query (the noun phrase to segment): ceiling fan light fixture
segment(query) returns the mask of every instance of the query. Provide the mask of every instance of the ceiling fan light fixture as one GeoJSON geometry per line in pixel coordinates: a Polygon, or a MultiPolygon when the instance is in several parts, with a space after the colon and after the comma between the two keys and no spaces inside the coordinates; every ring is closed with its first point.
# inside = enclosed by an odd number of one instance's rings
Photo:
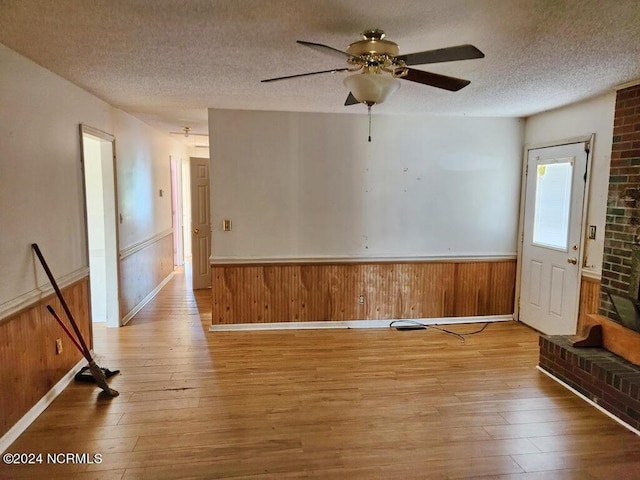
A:
{"type": "Polygon", "coordinates": [[[352,74],[345,78],[343,82],[345,86],[349,89],[358,102],[369,105],[378,104],[383,102],[400,87],[400,82],[397,78],[377,73],[366,73],[352,74]]]}

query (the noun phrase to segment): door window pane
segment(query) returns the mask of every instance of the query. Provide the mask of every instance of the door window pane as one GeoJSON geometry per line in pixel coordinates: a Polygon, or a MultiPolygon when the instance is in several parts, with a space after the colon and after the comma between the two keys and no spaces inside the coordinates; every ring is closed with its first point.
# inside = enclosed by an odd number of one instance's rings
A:
{"type": "Polygon", "coordinates": [[[539,163],[537,167],[535,212],[534,217],[533,240],[534,245],[559,249],[567,251],[568,234],[572,179],[573,159],[563,159],[547,163],[539,163]]]}

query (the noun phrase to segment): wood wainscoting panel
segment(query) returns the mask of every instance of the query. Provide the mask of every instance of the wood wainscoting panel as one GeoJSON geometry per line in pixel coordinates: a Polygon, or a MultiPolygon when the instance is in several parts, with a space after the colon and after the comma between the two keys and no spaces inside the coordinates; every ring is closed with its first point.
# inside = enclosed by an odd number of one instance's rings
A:
{"type": "Polygon", "coordinates": [[[363,320],[368,319],[432,318],[493,315],[507,315],[512,313],[515,287],[515,260],[472,262],[404,262],[276,264],[236,264],[212,266],[212,324],[363,320]]]}
{"type": "MultiPolygon", "coordinates": [[[[586,325],[599,325],[602,330],[602,347],[607,350],[621,357],[636,366],[640,366],[640,333],[628,328],[620,323],[602,315],[596,314],[586,314],[586,325]]],[[[639,373],[637,369],[631,372],[636,379],[639,373]]],[[[624,378],[621,372],[615,372],[620,378],[624,378]]],[[[638,395],[636,390],[634,400],[637,400],[638,395]]],[[[635,406],[640,407],[640,402],[636,402],[635,406]]],[[[636,421],[640,420],[636,417],[636,421]]]]}
{"type": "Polygon", "coordinates": [[[120,319],[124,317],[141,303],[173,270],[173,237],[171,232],[152,242],[144,242],[144,248],[136,249],[131,253],[121,257],[120,262],[120,319]]]}
{"type": "MultiPolygon", "coordinates": [[[[0,437],[4,435],[83,357],[45,307],[50,304],[69,329],[73,331],[71,326],[58,299],[53,294],[40,300],[32,305],[9,317],[0,321],[0,401],[0,437]],[[56,341],[59,337],[62,342],[63,348],[60,354],[56,354],[56,341]]],[[[90,301],[88,276],[62,289],[62,293],[87,344],[91,346],[92,334],[89,311],[90,301]]]]}
{"type": "Polygon", "coordinates": [[[598,314],[600,302],[600,280],[582,275],[581,280],[578,322],[577,331],[581,331],[587,319],[587,315],[592,314],[598,314]]]}

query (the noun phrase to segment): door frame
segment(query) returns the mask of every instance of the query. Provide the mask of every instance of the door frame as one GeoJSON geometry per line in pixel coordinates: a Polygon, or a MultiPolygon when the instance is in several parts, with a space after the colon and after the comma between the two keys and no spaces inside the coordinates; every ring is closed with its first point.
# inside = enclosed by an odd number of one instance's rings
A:
{"type": "Polygon", "coordinates": [[[580,296],[583,270],[585,266],[585,256],[587,237],[587,219],[592,166],[595,137],[595,133],[590,133],[582,136],[568,138],[562,140],[545,142],[537,144],[525,145],[523,149],[523,155],[521,169],[521,185],[517,245],[516,277],[514,305],[514,320],[520,321],[520,304],[522,281],[522,263],[523,259],[525,208],[527,189],[527,179],[528,175],[527,168],[529,151],[536,149],[554,147],[577,143],[584,143],[588,146],[586,176],[581,218],[581,240],[578,255],[578,281],[575,300],[577,318],[579,318],[580,296]]]}
{"type": "MultiPolygon", "coordinates": [[[[107,327],[118,327],[122,326],[121,298],[120,266],[119,255],[120,250],[119,245],[118,197],[116,159],[116,141],[113,135],[85,124],[79,124],[79,136],[83,197],[83,207],[85,223],[85,239],[86,237],[85,259],[88,267],[90,256],[88,216],[88,211],[86,191],[84,142],[83,138],[85,134],[98,138],[101,141],[110,142],[112,147],[112,157],[110,166],[113,170],[114,226],[115,258],[106,258],[115,273],[115,278],[108,277],[115,285],[115,295],[117,299],[116,311],[117,313],[117,319],[116,324],[107,322],[107,327]]],[[[89,315],[91,318],[91,302],[89,302],[89,315]]],[[[91,294],[91,281],[89,287],[89,294],[91,294]]],[[[93,321],[89,322],[92,326],[93,321]]],[[[90,335],[93,336],[93,330],[90,335]]]]}

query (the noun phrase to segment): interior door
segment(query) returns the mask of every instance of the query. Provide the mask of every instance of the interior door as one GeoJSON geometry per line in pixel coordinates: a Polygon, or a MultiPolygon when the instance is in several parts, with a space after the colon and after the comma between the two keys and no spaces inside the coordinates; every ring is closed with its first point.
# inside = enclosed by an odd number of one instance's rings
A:
{"type": "Polygon", "coordinates": [[[583,206],[587,173],[587,150],[585,142],[528,150],[524,219],[519,319],[544,334],[576,334],[581,259],[582,251],[581,245],[583,206]]]}
{"type": "Polygon", "coordinates": [[[210,188],[209,177],[209,159],[203,158],[191,158],[191,213],[192,249],[192,289],[199,289],[207,288],[211,286],[210,264],[211,246],[210,188]]]}

